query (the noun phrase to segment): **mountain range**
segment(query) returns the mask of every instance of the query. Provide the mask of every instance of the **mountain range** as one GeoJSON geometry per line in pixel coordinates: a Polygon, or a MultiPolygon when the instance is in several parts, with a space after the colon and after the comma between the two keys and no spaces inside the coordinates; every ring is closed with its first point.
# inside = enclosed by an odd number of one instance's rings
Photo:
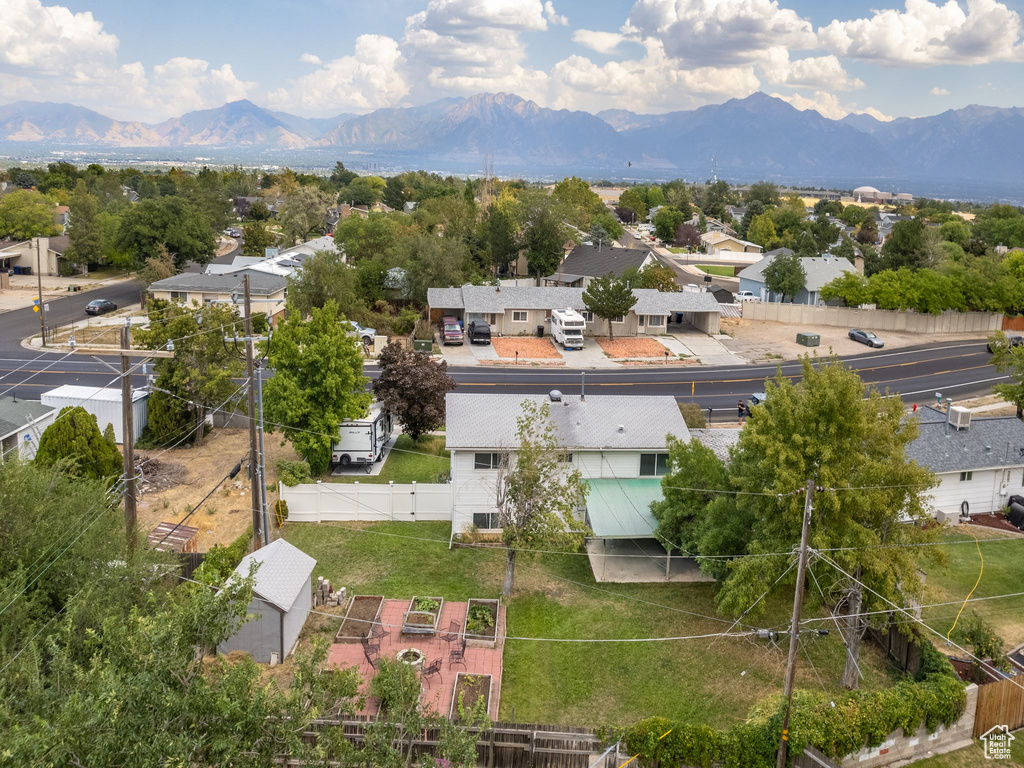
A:
{"type": "Polygon", "coordinates": [[[618,177],[651,175],[706,178],[714,165],[721,178],[796,180],[806,183],[836,179],[871,179],[895,184],[923,180],[1017,183],[1024,173],[1024,109],[971,106],[931,116],[880,121],[866,114],[851,114],[838,121],[811,110],[800,111],[783,100],[760,93],[714,105],[654,116],[613,109],[596,113],[549,109],[513,94],[499,93],[437,100],[421,106],[380,109],[365,115],[342,114],[329,118],[306,118],[265,109],[245,100],[190,113],[155,124],[115,120],[76,105],[23,101],[0,107],[0,142],[32,143],[54,147],[190,147],[304,151],[325,150],[401,158],[407,166],[478,165],[481,155],[490,155],[497,169],[523,173],[565,170],[618,177]]]}

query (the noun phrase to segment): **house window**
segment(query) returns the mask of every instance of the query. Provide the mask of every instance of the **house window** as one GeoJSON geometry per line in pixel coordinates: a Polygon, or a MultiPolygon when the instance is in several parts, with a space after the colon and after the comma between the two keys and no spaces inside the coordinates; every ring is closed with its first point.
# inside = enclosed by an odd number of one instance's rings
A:
{"type": "Polygon", "coordinates": [[[500,453],[475,453],[474,458],[474,469],[498,469],[500,462],[500,453]]]}
{"type": "Polygon", "coordinates": [[[587,323],[592,323],[594,320],[594,316],[593,312],[589,311],[582,311],[580,313],[587,323]]]}
{"type": "Polygon", "coordinates": [[[972,480],[973,476],[973,472],[971,471],[960,472],[960,482],[968,482],[972,480]]]}
{"type": "Polygon", "coordinates": [[[514,310],[512,313],[512,322],[517,323],[524,323],[528,322],[528,312],[524,310],[514,310]]]}
{"type": "Polygon", "coordinates": [[[646,453],[641,455],[640,466],[640,476],[662,476],[668,473],[668,454],[662,453],[646,453]]]}
{"type": "Polygon", "coordinates": [[[653,326],[660,327],[665,325],[665,316],[653,315],[648,317],[647,321],[649,326],[653,326]]]}
{"type": "Polygon", "coordinates": [[[617,324],[621,324],[625,322],[625,319],[623,315],[619,315],[610,319],[612,323],[617,324]]]}
{"type": "Polygon", "coordinates": [[[473,525],[477,528],[483,530],[491,530],[499,528],[499,514],[495,512],[491,513],[473,513],[473,525]]]}
{"type": "Polygon", "coordinates": [[[179,291],[170,291],[170,299],[173,301],[187,301],[188,296],[187,292],[179,291]]]}
{"type": "Polygon", "coordinates": [[[561,463],[571,464],[573,461],[573,452],[567,452],[561,455],[561,463]]]}

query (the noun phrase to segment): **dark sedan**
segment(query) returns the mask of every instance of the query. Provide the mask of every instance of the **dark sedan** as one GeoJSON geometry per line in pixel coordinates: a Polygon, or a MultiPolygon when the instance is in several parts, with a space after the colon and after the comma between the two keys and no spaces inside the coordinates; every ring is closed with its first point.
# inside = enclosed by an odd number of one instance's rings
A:
{"type": "Polygon", "coordinates": [[[117,310],[117,305],[109,300],[101,299],[97,299],[88,303],[85,308],[86,314],[93,315],[98,315],[117,310]]]}
{"type": "MultiPolygon", "coordinates": [[[[1021,346],[1024,342],[1024,337],[1020,336],[1006,336],[1006,344],[1011,348],[1021,346]]],[[[991,340],[987,345],[987,349],[989,353],[994,352],[991,340]]]]}
{"type": "Polygon", "coordinates": [[[883,348],[885,343],[872,332],[858,329],[851,329],[848,334],[850,339],[869,346],[873,348],[883,348]]]}

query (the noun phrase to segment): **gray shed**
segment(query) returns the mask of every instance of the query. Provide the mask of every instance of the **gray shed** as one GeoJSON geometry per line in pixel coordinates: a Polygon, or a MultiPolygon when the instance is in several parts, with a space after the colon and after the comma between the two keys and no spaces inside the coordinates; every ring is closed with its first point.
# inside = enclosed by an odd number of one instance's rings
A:
{"type": "Polygon", "coordinates": [[[283,661],[294,648],[312,605],[312,572],[317,561],[283,539],[279,539],[243,558],[234,572],[244,578],[249,574],[251,563],[258,563],[252,600],[246,612],[254,617],[240,626],[235,634],[218,646],[219,654],[239,650],[249,653],[256,662],[269,662],[273,652],[283,661]]]}

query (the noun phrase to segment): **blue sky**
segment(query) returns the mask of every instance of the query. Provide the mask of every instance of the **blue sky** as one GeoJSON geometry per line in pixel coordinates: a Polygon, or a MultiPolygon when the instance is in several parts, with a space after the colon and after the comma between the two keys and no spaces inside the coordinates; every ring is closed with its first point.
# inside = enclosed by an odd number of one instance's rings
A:
{"type": "Polygon", "coordinates": [[[867,112],[881,118],[930,114],[975,103],[1003,106],[1024,105],[1024,0],[881,0],[840,2],[817,0],[571,0],[194,0],[0,0],[0,104],[21,99],[71,101],[120,119],[158,120],[240,98],[309,117],[423,103],[440,97],[507,90],[554,108],[587,109],[623,108],[641,112],[666,112],[741,97],[760,90],[837,119],[850,112],[867,112]]]}

